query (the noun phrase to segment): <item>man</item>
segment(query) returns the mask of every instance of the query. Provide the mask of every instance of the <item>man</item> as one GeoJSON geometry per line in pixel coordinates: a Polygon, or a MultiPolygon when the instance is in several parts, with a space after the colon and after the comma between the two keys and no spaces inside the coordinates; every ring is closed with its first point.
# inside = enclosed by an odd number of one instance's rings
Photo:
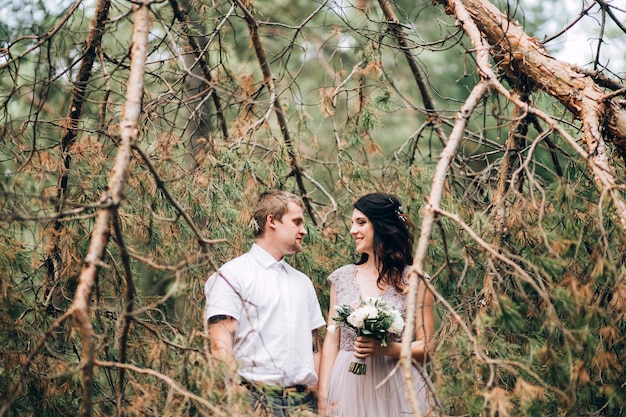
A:
{"type": "Polygon", "coordinates": [[[226,263],[208,279],[205,285],[207,306],[205,316],[209,323],[209,337],[212,354],[235,367],[242,384],[246,386],[255,405],[278,417],[289,417],[289,409],[306,407],[315,412],[316,404],[313,389],[318,382],[319,350],[319,328],[325,324],[313,285],[308,277],[285,262],[284,256],[302,250],[302,240],[307,233],[304,226],[303,203],[299,197],[285,191],[269,190],[260,195],[253,208],[253,218],[256,223],[255,240],[250,251],[226,263]]]}

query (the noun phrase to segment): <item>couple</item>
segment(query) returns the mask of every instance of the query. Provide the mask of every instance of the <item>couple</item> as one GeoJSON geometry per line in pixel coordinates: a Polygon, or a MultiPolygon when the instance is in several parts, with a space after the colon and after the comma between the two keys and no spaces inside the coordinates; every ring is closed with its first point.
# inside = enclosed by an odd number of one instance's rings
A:
{"type": "MultiPolygon", "coordinates": [[[[406,315],[408,273],[412,264],[413,225],[403,213],[400,202],[393,194],[374,193],[363,196],[354,205],[350,233],[361,256],[358,262],[341,267],[330,275],[330,310],[325,323],[311,279],[285,262],[285,255],[299,252],[306,232],[304,224],[303,203],[299,197],[285,191],[271,190],[262,194],[255,203],[252,214],[256,223],[255,242],[249,252],[228,262],[209,278],[205,286],[207,305],[205,315],[208,323],[211,352],[227,364],[239,383],[247,388],[247,397],[261,415],[284,417],[297,415],[297,410],[319,411],[321,417],[392,417],[411,414],[412,410],[406,397],[403,372],[397,365],[401,349],[401,336],[391,337],[385,348],[375,339],[356,336],[350,329],[342,328],[327,333],[321,351],[319,329],[324,325],[334,325],[335,305],[352,304],[360,298],[379,297],[406,315]],[[366,360],[366,375],[356,375],[347,370],[354,357],[366,360]]],[[[420,281],[414,340],[411,345],[413,361],[425,363],[433,344],[433,296],[420,281]]],[[[432,410],[427,399],[425,383],[415,368],[413,379],[420,400],[422,417],[432,410]]]]}

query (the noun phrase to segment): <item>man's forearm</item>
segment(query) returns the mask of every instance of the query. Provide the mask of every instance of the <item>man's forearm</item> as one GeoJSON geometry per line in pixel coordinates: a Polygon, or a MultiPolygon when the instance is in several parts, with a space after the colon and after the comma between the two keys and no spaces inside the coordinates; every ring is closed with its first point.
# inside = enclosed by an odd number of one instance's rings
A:
{"type": "Polygon", "coordinates": [[[223,315],[209,317],[209,338],[211,354],[215,357],[224,360],[234,360],[234,354],[233,347],[238,324],[237,320],[229,316],[223,315]]]}

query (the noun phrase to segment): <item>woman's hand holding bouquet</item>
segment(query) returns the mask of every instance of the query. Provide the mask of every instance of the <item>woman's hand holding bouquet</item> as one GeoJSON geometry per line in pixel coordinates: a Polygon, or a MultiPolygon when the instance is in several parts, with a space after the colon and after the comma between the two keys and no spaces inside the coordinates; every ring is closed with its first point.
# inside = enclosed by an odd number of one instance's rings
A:
{"type": "MultiPolygon", "coordinates": [[[[360,298],[356,305],[347,305],[335,306],[335,310],[338,316],[332,318],[338,325],[328,327],[329,332],[334,332],[337,326],[351,329],[356,332],[357,336],[363,336],[372,337],[380,341],[382,347],[387,346],[389,335],[402,333],[404,326],[404,321],[400,313],[394,308],[386,304],[384,300],[377,298],[370,297],[365,299],[360,298]]],[[[362,375],[366,374],[366,369],[365,360],[358,358],[351,362],[348,370],[353,373],[358,375],[362,375]]]]}

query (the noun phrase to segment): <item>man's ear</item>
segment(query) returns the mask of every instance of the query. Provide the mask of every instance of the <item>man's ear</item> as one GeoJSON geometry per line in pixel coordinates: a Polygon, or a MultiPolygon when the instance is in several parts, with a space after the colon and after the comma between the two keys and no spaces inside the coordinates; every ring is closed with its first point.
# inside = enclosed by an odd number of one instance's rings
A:
{"type": "Polygon", "coordinates": [[[273,214],[269,214],[266,219],[266,229],[269,228],[274,229],[272,230],[276,229],[276,220],[273,214]]]}

